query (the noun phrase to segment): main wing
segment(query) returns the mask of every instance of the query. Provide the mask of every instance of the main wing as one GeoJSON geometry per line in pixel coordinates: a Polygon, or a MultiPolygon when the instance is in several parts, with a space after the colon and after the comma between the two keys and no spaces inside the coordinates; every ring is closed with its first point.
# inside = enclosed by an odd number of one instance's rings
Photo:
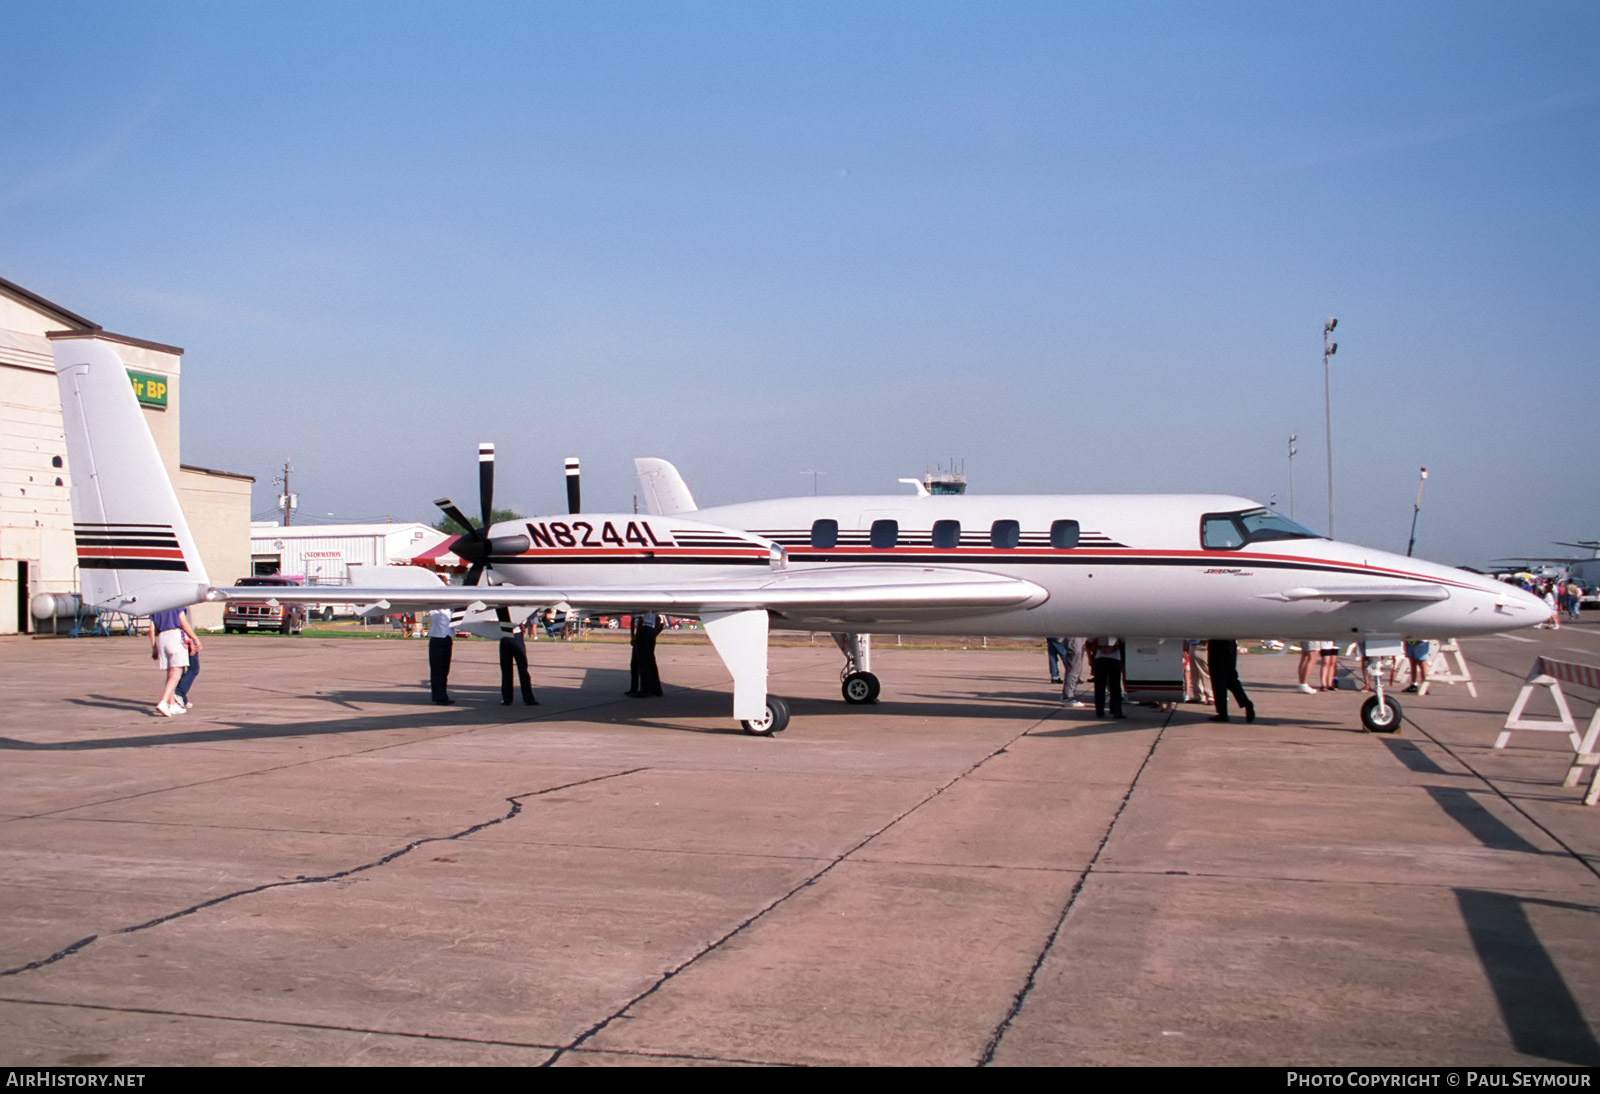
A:
{"type": "MultiPolygon", "coordinates": [[[[675,615],[695,616],[765,609],[779,626],[791,628],[875,627],[896,623],[982,614],[1000,609],[1036,607],[1048,598],[1047,591],[1033,582],[1001,575],[945,568],[861,565],[770,571],[758,578],[745,576],[661,585],[581,587],[500,585],[411,587],[337,587],[339,600],[394,611],[418,611],[436,608],[553,607],[588,612],[657,611],[675,615]]],[[[327,587],[233,587],[208,588],[206,601],[242,599],[308,603],[328,600],[327,587]]]]}

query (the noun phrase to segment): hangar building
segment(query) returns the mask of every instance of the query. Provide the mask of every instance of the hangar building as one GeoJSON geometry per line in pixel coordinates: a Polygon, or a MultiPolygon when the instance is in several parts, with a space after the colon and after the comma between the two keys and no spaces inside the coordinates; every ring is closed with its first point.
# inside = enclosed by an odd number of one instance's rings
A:
{"type": "MultiPolygon", "coordinates": [[[[30,632],[29,603],[36,593],[78,592],[77,558],[72,526],[69,490],[71,481],[50,341],[63,338],[91,338],[110,343],[123,359],[210,578],[216,584],[229,584],[251,572],[250,506],[253,477],[179,462],[182,348],[114,333],[13,283],[0,279],[0,634],[30,632]]],[[[190,609],[197,627],[221,627],[222,606],[214,603],[190,609]]]]}
{"type": "Polygon", "coordinates": [[[258,575],[279,573],[304,577],[310,585],[349,585],[351,566],[423,565],[438,569],[437,555],[444,554],[452,561],[456,556],[440,549],[456,537],[417,522],[361,524],[284,526],[268,522],[255,522],[251,528],[253,572],[258,575]]]}

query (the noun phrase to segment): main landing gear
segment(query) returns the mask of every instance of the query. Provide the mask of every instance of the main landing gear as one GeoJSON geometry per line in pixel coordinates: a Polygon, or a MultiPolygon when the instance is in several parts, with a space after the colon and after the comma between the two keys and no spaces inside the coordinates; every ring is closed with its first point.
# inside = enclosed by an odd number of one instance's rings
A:
{"type": "Polygon", "coordinates": [[[842,679],[841,691],[846,702],[852,704],[869,704],[877,701],[881,688],[879,680],[874,674],[867,672],[846,672],[842,679]]]}
{"type": "Polygon", "coordinates": [[[834,633],[833,637],[845,658],[845,664],[841,672],[841,693],[847,704],[858,705],[877,703],[881,689],[880,681],[870,670],[870,635],[834,633]]]}
{"type": "Polygon", "coordinates": [[[766,700],[766,708],[762,718],[755,720],[742,720],[741,725],[747,734],[759,736],[770,736],[784,730],[787,726],[790,719],[790,712],[787,703],[781,698],[769,695],[766,700]]]}

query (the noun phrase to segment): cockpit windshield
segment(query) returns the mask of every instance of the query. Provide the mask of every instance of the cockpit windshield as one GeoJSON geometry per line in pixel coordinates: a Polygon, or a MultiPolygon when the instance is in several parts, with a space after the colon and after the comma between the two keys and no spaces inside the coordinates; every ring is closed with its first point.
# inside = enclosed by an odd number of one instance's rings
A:
{"type": "Polygon", "coordinates": [[[1310,538],[1323,538],[1269,508],[1257,508],[1240,512],[1204,514],[1201,523],[1202,547],[1209,550],[1239,549],[1250,544],[1278,540],[1310,538]]]}

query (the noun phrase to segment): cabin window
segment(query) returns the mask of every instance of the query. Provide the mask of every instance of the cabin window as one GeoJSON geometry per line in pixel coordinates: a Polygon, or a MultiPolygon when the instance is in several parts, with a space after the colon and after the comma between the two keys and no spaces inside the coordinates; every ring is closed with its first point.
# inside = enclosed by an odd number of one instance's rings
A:
{"type": "Polygon", "coordinates": [[[1242,547],[1245,541],[1243,532],[1230,515],[1207,515],[1202,520],[1201,536],[1203,548],[1208,550],[1235,549],[1242,547]]]}
{"type": "Polygon", "coordinates": [[[838,535],[838,521],[831,519],[819,519],[814,521],[811,529],[810,544],[811,548],[830,549],[837,545],[838,535]]]}
{"type": "Polygon", "coordinates": [[[953,520],[941,520],[934,523],[932,533],[932,547],[944,549],[958,547],[960,542],[960,522],[953,520]]]}
{"type": "Polygon", "coordinates": [[[895,547],[898,539],[898,521],[893,519],[880,519],[872,523],[870,533],[870,543],[873,548],[890,548],[895,547]]]}
{"type": "Polygon", "coordinates": [[[1012,549],[1017,547],[1020,539],[1020,526],[1017,520],[1000,520],[994,522],[991,528],[990,539],[992,547],[1003,549],[1012,549]]]}
{"type": "Polygon", "coordinates": [[[1252,543],[1307,538],[1323,538],[1268,508],[1257,508],[1238,512],[1205,514],[1201,519],[1201,536],[1202,548],[1210,550],[1226,550],[1237,549],[1252,543]]]}
{"type": "Polygon", "coordinates": [[[1080,526],[1077,520],[1057,520],[1052,522],[1050,530],[1050,544],[1053,549],[1069,549],[1074,548],[1078,545],[1080,536],[1080,526]]]}

